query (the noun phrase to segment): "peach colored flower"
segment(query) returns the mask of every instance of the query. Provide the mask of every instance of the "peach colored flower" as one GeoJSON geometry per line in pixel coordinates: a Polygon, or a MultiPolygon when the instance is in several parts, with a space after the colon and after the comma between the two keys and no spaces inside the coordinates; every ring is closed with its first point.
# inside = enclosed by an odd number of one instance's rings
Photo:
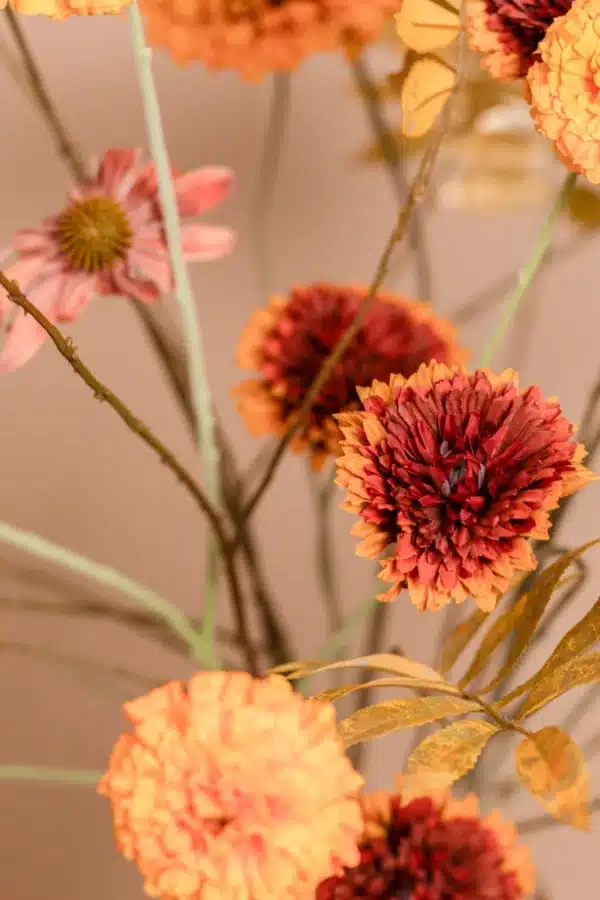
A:
{"type": "MultiPolygon", "coordinates": [[[[237,352],[237,362],[241,368],[259,371],[259,377],[242,383],[236,390],[240,411],[250,431],[256,435],[283,434],[299,408],[322,365],[356,315],[368,288],[360,286],[318,283],[293,289],[288,297],[275,296],[267,308],[256,311],[242,335],[237,352]]],[[[389,377],[393,371],[411,375],[422,362],[435,358],[448,363],[464,360],[466,354],[456,345],[456,332],[448,321],[434,315],[427,306],[382,290],[371,305],[358,334],[314,404],[309,425],[300,431],[292,443],[292,450],[310,452],[313,468],[320,469],[329,454],[337,455],[341,433],[333,417],[336,412],[359,407],[356,386],[389,377]]]]}
{"type": "Polygon", "coordinates": [[[516,372],[509,370],[497,376],[485,369],[469,374],[462,368],[430,363],[409,378],[393,375],[387,383],[375,381],[371,387],[358,389],[364,411],[336,415],[344,435],[342,456],[337,459],[338,483],[348,491],[343,508],[360,517],[352,532],[362,538],[357,553],[375,559],[390,546],[393,554],[382,560],[380,578],[394,585],[379,598],[391,601],[405,585],[413,603],[422,610],[434,610],[454,600],[460,603],[470,595],[483,610],[492,610],[516,573],[533,570],[537,565],[528,538],[547,539],[550,525],[549,513],[563,498],[596,477],[583,466],[584,447],[572,440],[574,431],[554,397],[544,401],[537,386],[520,391],[516,372]]]}
{"type": "Polygon", "coordinates": [[[551,23],[569,10],[573,0],[464,0],[469,44],[482,54],[482,62],[493,77],[502,80],[511,80],[523,77],[537,57],[538,47],[551,23]]]}
{"type": "Polygon", "coordinates": [[[163,900],[264,900],[269,897],[291,900],[310,897],[321,880],[358,861],[357,841],[363,826],[358,794],[362,781],[344,754],[331,705],[303,699],[280,675],[257,680],[242,672],[203,672],[193,677],[187,688],[180,682],[171,682],[124,706],[134,729],[119,738],[98,791],[111,800],[117,845],[125,857],[135,862],[143,877],[147,893],[163,900]]]}
{"type": "MultiPolygon", "coordinates": [[[[172,278],[153,162],[141,166],[137,151],[108,149],[88,182],[71,190],[66,207],[47,218],[37,227],[18,231],[2,256],[2,261],[16,254],[16,260],[4,268],[5,275],[16,283],[53,323],[75,321],[95,295],[121,295],[149,303],[172,288],[172,278]]],[[[174,175],[180,215],[184,218],[195,216],[216,205],[229,193],[233,182],[231,170],[221,167],[211,167],[174,175]]],[[[2,292],[0,299],[0,320],[9,325],[6,341],[0,355],[0,371],[12,370],[24,364],[35,354],[45,339],[45,331],[30,317],[15,313],[15,308],[2,292]]],[[[181,227],[184,255],[189,260],[205,261],[219,258],[230,251],[234,234],[227,228],[187,222],[181,227]]]]}
{"type": "Polygon", "coordinates": [[[397,9],[397,0],[215,0],[211,3],[197,0],[184,4],[167,0],[142,0],[141,6],[146,18],[147,35],[151,44],[166,48],[178,64],[200,59],[208,69],[234,69],[246,79],[254,80],[270,72],[293,69],[309,54],[342,48],[355,49],[375,40],[385,20],[397,9]]]}
{"type": "Polygon", "coordinates": [[[442,792],[404,802],[401,793],[391,794],[381,792],[363,797],[365,829],[360,845],[360,864],[324,881],[317,890],[316,900],[351,900],[355,898],[377,898],[381,900],[504,900],[524,900],[532,894],[535,885],[534,870],[528,849],[517,843],[516,828],[495,811],[485,818],[480,817],[478,800],[473,794],[457,801],[442,792]]]}
{"type": "Polygon", "coordinates": [[[4,9],[9,5],[15,12],[26,15],[42,15],[53,19],[60,20],[73,15],[85,16],[111,14],[118,14],[130,4],[132,0],[84,0],[84,3],[79,0],[10,0],[10,4],[5,0],[0,0],[0,9],[4,9]]]}
{"type": "Polygon", "coordinates": [[[600,0],[575,0],[567,14],[553,22],[539,48],[541,60],[532,66],[527,75],[527,92],[533,120],[538,130],[553,142],[558,155],[571,171],[585,175],[594,184],[600,183],[600,0]]]}

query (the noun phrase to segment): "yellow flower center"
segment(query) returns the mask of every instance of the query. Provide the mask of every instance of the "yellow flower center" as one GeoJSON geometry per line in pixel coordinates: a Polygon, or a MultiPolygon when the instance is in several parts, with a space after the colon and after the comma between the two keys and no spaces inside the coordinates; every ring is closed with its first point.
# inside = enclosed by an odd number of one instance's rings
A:
{"type": "Polygon", "coordinates": [[[131,245],[132,231],[125,213],[115,201],[105,196],[96,196],[72,204],[60,217],[57,224],[59,247],[73,267],[91,273],[110,267],[117,258],[123,258],[131,245]]]}

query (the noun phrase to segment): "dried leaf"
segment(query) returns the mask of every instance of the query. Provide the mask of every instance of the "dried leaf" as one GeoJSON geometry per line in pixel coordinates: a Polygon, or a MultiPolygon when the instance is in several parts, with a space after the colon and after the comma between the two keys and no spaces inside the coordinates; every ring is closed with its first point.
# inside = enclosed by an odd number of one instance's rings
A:
{"type": "Polygon", "coordinates": [[[590,824],[589,801],[589,775],[581,750],[560,727],[549,726],[523,739],[516,749],[516,768],[521,782],[554,818],[581,830],[589,830],[590,824]]]}
{"type": "MultiPolygon", "coordinates": [[[[600,601],[599,599],[583,618],[573,626],[570,630],[560,641],[548,659],[537,673],[502,698],[498,703],[503,707],[533,687],[547,677],[549,673],[562,666],[570,660],[579,656],[595,644],[600,638],[600,601]]],[[[560,585],[564,585],[570,578],[561,579],[560,585]]]]}
{"type": "Polygon", "coordinates": [[[521,605],[521,597],[517,603],[521,612],[514,626],[514,638],[508,652],[506,661],[496,676],[481,692],[486,692],[491,690],[503,680],[526,649],[553,594],[567,568],[589,548],[600,543],[600,539],[596,539],[562,555],[559,559],[540,574],[529,592],[524,596],[528,599],[521,605]]]}
{"type": "Polygon", "coordinates": [[[410,755],[407,765],[408,773],[414,782],[419,781],[430,789],[450,786],[473,768],[490,738],[501,730],[499,725],[481,720],[469,720],[455,722],[424,739],[410,755]]]}
{"type": "Polygon", "coordinates": [[[273,671],[281,673],[283,668],[287,668],[287,678],[296,679],[328,671],[349,668],[361,668],[385,671],[414,679],[437,682],[441,685],[447,685],[440,673],[426,665],[396,654],[388,653],[380,653],[327,664],[318,663],[297,663],[295,670],[292,666],[286,667],[279,666],[273,671]]]}
{"type": "Polygon", "coordinates": [[[486,620],[489,614],[477,608],[467,619],[456,626],[447,637],[442,651],[440,669],[442,674],[445,676],[454,665],[460,655],[486,620]]]}
{"type": "Polygon", "coordinates": [[[578,225],[585,229],[595,229],[600,227],[600,197],[594,192],[586,187],[576,187],[570,192],[567,202],[567,211],[571,219],[578,225]]]}
{"type": "Polygon", "coordinates": [[[530,716],[564,693],[576,687],[592,684],[600,681],[600,653],[596,652],[568,660],[553,671],[548,671],[547,675],[539,681],[526,699],[516,718],[521,719],[530,716]]]}
{"type": "Polygon", "coordinates": [[[407,47],[419,53],[426,53],[447,46],[456,38],[460,30],[460,7],[459,0],[446,0],[443,4],[434,0],[403,0],[400,10],[394,17],[397,34],[407,47]]]}
{"type": "Polygon", "coordinates": [[[434,57],[425,56],[417,60],[412,66],[405,79],[401,94],[402,130],[405,135],[412,138],[421,137],[430,130],[446,103],[456,83],[456,73],[452,67],[434,57]]]}
{"type": "Polygon", "coordinates": [[[500,616],[492,625],[482,641],[469,668],[459,683],[459,687],[465,687],[487,666],[493,653],[513,631],[526,610],[529,595],[525,594],[516,601],[513,606],[500,616]]]}
{"type": "Polygon", "coordinates": [[[410,678],[406,677],[383,678],[361,683],[343,685],[323,691],[311,696],[310,699],[327,702],[333,702],[349,694],[365,689],[388,687],[404,687],[422,690],[427,690],[453,694],[458,693],[458,689],[452,685],[445,685],[437,681],[429,681],[410,678]]]}
{"type": "Polygon", "coordinates": [[[359,710],[340,722],[339,731],[346,747],[391,733],[400,729],[416,727],[444,718],[465,713],[481,710],[479,703],[458,697],[443,696],[439,697],[424,697],[394,700],[379,703],[359,710]]]}

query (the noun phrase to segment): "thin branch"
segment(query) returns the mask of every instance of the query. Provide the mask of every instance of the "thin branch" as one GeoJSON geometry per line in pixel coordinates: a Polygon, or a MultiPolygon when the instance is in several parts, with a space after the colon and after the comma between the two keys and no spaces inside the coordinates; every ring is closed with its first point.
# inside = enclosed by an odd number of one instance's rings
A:
{"type": "Polygon", "coordinates": [[[314,501],[316,533],[316,553],[317,569],[327,615],[329,632],[336,633],[342,625],[343,619],[343,610],[337,584],[334,556],[334,549],[331,531],[331,503],[335,490],[335,484],[333,476],[330,472],[326,472],[324,480],[319,479],[318,474],[309,470],[309,482],[314,501]]]}
{"type": "MultiPolygon", "coordinates": [[[[368,632],[365,643],[365,656],[378,652],[381,648],[390,614],[390,604],[377,601],[375,606],[371,613],[368,632]]],[[[352,761],[357,771],[362,771],[364,756],[365,744],[361,742],[352,748],[352,761]]],[[[368,687],[356,696],[355,711],[366,707],[372,702],[372,689],[368,687]]],[[[371,676],[368,670],[363,670],[362,677],[366,683],[371,676]]]]}

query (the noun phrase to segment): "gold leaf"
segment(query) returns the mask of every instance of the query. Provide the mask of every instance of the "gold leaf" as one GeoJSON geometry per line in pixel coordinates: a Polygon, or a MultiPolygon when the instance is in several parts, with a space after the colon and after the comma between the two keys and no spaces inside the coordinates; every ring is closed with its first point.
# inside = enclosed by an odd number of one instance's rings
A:
{"type": "Polygon", "coordinates": [[[467,619],[456,626],[447,637],[442,651],[440,669],[442,674],[445,676],[454,665],[460,655],[486,620],[489,614],[477,608],[467,619]]]}
{"type": "Polygon", "coordinates": [[[458,697],[443,696],[439,697],[427,697],[393,700],[372,705],[357,711],[340,722],[339,731],[346,747],[391,733],[400,729],[416,727],[444,718],[465,713],[481,710],[479,703],[458,697]]]}
{"type": "Polygon", "coordinates": [[[446,685],[437,681],[429,681],[404,677],[374,679],[365,683],[358,683],[343,685],[323,691],[311,696],[310,699],[327,702],[333,702],[351,693],[372,688],[393,687],[404,687],[422,690],[427,690],[453,694],[458,694],[458,689],[452,685],[446,685]]]}
{"type": "MultiPolygon", "coordinates": [[[[519,606],[519,615],[516,620],[513,635],[513,640],[509,649],[505,663],[501,668],[496,676],[481,692],[486,692],[491,690],[503,680],[526,649],[548,604],[564,573],[571,564],[589,548],[600,543],[600,539],[596,539],[564,554],[554,563],[538,576],[529,592],[525,596],[526,602],[522,603],[523,597],[519,598],[515,606],[519,606]]],[[[510,611],[506,615],[510,615],[510,611]]]]}
{"type": "Polygon", "coordinates": [[[581,750],[560,727],[549,726],[523,739],[516,749],[516,765],[518,776],[523,784],[554,818],[578,829],[588,831],[590,825],[589,802],[589,775],[581,750]]]}
{"type": "Polygon", "coordinates": [[[501,730],[499,725],[481,720],[467,720],[453,723],[425,738],[411,754],[407,764],[408,773],[414,783],[420,782],[426,789],[448,787],[473,768],[490,738],[501,730]]]}
{"type": "MultiPolygon", "coordinates": [[[[303,678],[307,676],[340,669],[351,668],[361,668],[385,671],[415,679],[438,682],[442,685],[447,685],[440,673],[426,665],[405,657],[390,653],[380,653],[327,664],[317,663],[297,663],[295,672],[290,665],[287,676],[291,679],[303,678]]],[[[274,671],[279,672],[285,667],[280,666],[274,671]]]]}
{"type": "MultiPolygon", "coordinates": [[[[579,656],[596,643],[600,638],[600,601],[599,599],[583,618],[573,626],[570,630],[560,641],[550,656],[539,671],[500,700],[500,705],[504,706],[535,686],[550,673],[574,658],[579,656]]],[[[572,578],[566,578],[560,581],[561,586],[572,578]]],[[[581,578],[577,575],[572,577],[581,578]]]]}
{"type": "Polygon", "coordinates": [[[585,229],[595,229],[600,227],[600,197],[593,191],[585,187],[576,187],[570,192],[567,202],[567,210],[570,217],[575,223],[585,229]]]}
{"type": "Polygon", "coordinates": [[[421,137],[429,131],[444,107],[456,83],[456,72],[449,65],[434,57],[427,56],[418,59],[412,66],[405,79],[401,94],[402,130],[405,135],[412,138],[421,137]]]}
{"type": "Polygon", "coordinates": [[[524,594],[514,604],[493,623],[480,645],[469,668],[459,683],[460,687],[465,687],[487,666],[493,653],[515,628],[527,607],[529,595],[524,594]]]}
{"type": "Polygon", "coordinates": [[[269,674],[274,674],[289,675],[289,673],[302,670],[315,668],[322,664],[320,660],[304,660],[302,661],[298,661],[290,662],[278,665],[269,669],[269,674]]]}
{"type": "Polygon", "coordinates": [[[447,0],[443,4],[432,0],[403,0],[400,11],[394,17],[397,34],[407,47],[419,53],[426,53],[447,46],[456,38],[460,30],[460,7],[459,0],[447,0]]]}
{"type": "Polygon", "coordinates": [[[525,701],[516,718],[529,717],[565,692],[579,686],[592,684],[600,681],[600,653],[594,652],[580,657],[571,659],[553,671],[549,671],[545,677],[537,683],[525,701]]]}

